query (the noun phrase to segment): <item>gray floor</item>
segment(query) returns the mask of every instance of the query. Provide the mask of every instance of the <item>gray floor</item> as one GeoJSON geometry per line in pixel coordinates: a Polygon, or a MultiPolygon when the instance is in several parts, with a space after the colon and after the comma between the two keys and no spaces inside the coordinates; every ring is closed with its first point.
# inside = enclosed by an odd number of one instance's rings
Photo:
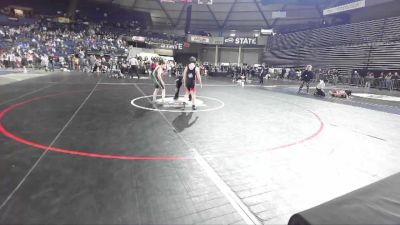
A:
{"type": "MultiPolygon", "coordinates": [[[[254,85],[240,87],[222,78],[208,78],[199,93],[206,106],[200,107],[198,112],[192,112],[190,108],[155,106],[142,96],[152,95],[153,87],[149,80],[117,80],[106,77],[72,73],[47,76],[1,86],[0,91],[1,126],[0,147],[0,224],[53,224],[57,223],[80,224],[285,224],[291,215],[352,191],[400,171],[399,152],[400,107],[398,103],[357,98],[346,100],[315,98],[306,94],[296,95],[296,84],[266,83],[264,88],[254,85]],[[138,109],[130,103],[134,98],[139,105],[153,110],[138,109]],[[137,156],[145,157],[139,161],[137,156]]],[[[174,93],[173,79],[168,79],[168,94],[174,93]]]]}

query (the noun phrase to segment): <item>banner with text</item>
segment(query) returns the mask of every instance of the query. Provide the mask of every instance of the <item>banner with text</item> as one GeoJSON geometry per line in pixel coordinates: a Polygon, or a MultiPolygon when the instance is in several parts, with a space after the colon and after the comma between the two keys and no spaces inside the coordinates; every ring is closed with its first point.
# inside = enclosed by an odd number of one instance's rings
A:
{"type": "Polygon", "coordinates": [[[210,44],[210,41],[211,37],[206,36],[192,35],[188,35],[187,40],[189,41],[187,42],[193,43],[206,44],[210,44]]]}
{"type": "Polygon", "coordinates": [[[154,43],[149,43],[149,45],[150,45],[154,48],[163,49],[178,50],[182,50],[184,46],[184,44],[182,43],[167,44],[165,43],[156,43],[152,42],[154,43]]]}
{"type": "Polygon", "coordinates": [[[224,43],[226,45],[243,46],[248,45],[246,46],[253,45],[258,45],[258,42],[256,37],[228,37],[230,38],[225,38],[224,43]]]}

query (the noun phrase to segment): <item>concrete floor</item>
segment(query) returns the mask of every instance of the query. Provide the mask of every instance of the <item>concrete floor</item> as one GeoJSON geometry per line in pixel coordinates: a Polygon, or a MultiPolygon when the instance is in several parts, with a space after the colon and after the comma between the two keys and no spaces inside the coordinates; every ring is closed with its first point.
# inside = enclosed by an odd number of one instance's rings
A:
{"type": "MultiPolygon", "coordinates": [[[[400,103],[354,98],[348,100],[336,99],[317,99],[312,96],[295,94],[297,84],[282,85],[271,82],[262,87],[255,85],[240,87],[225,78],[206,78],[204,88],[198,90],[204,105],[196,112],[176,105],[154,106],[145,96],[151,95],[154,87],[148,79],[117,80],[105,77],[84,74],[62,73],[1,86],[0,92],[0,187],[0,224],[274,224],[285,224],[292,214],[307,209],[364,186],[400,171],[399,160],[400,103]]],[[[174,91],[173,79],[168,79],[167,93],[171,95],[174,91]]]]}

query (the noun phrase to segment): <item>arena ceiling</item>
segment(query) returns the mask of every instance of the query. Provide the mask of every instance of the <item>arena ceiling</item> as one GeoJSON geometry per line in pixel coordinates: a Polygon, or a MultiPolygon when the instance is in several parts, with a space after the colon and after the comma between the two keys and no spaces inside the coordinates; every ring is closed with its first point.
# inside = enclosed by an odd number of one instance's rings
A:
{"type": "MultiPolygon", "coordinates": [[[[197,0],[193,0],[192,16],[192,20],[191,24],[192,30],[203,30],[207,31],[214,30],[251,30],[263,28],[274,28],[283,26],[298,25],[314,23],[321,23],[323,19],[323,9],[350,2],[356,0],[312,0],[313,3],[307,2],[310,0],[300,0],[304,3],[278,3],[283,1],[272,0],[273,4],[262,4],[260,0],[214,0],[212,5],[198,5],[197,0]],[[286,11],[286,18],[273,18],[271,13],[275,11],[286,11]]],[[[167,28],[176,30],[180,30],[184,29],[185,25],[187,3],[161,3],[160,0],[96,0],[100,2],[110,2],[135,10],[148,12],[151,16],[153,28],[167,28]]],[[[367,4],[379,4],[394,0],[367,0],[367,4]]],[[[296,1],[286,1],[290,2],[296,1]]]]}

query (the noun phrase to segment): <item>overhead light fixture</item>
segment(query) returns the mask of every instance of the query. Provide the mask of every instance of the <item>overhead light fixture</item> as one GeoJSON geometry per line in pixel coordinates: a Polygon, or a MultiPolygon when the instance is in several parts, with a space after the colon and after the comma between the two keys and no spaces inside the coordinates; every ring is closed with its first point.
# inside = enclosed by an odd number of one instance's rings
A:
{"type": "Polygon", "coordinates": [[[232,33],[228,36],[233,37],[237,36],[236,35],[235,33],[232,33]]]}

